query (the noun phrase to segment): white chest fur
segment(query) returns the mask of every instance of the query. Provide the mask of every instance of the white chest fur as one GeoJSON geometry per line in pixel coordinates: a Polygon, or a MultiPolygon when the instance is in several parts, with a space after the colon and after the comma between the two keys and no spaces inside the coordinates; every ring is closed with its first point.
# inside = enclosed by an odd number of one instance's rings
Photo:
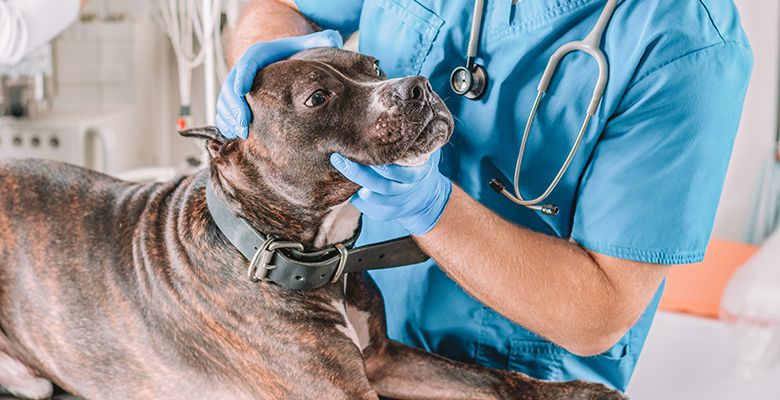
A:
{"type": "Polygon", "coordinates": [[[337,243],[343,242],[351,238],[358,226],[360,217],[360,212],[347,201],[332,208],[328,215],[324,219],[320,227],[314,242],[314,246],[318,248],[325,247],[337,243]]]}
{"type": "MultiPolygon", "coordinates": [[[[336,310],[344,316],[345,325],[336,325],[336,328],[349,338],[362,352],[370,345],[369,321],[370,313],[356,308],[343,301],[335,301],[331,304],[336,310]]],[[[344,285],[345,293],[348,279],[348,275],[344,277],[344,285]]]]}

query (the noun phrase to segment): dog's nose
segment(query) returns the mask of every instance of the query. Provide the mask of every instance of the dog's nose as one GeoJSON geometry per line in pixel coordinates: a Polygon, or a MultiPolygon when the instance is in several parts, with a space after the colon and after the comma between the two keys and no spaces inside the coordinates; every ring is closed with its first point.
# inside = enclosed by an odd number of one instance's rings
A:
{"type": "Polygon", "coordinates": [[[419,76],[412,77],[409,77],[402,80],[397,90],[399,95],[403,100],[410,101],[424,101],[428,98],[428,94],[432,89],[429,82],[426,78],[419,76]]]}

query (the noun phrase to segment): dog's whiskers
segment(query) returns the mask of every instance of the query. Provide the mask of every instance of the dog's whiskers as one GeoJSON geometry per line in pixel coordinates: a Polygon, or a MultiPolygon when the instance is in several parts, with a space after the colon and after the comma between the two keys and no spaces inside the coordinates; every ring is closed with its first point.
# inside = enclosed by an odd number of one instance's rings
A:
{"type": "Polygon", "coordinates": [[[462,128],[464,125],[463,121],[456,116],[454,115],[452,115],[453,120],[456,125],[460,125],[462,128]]]}

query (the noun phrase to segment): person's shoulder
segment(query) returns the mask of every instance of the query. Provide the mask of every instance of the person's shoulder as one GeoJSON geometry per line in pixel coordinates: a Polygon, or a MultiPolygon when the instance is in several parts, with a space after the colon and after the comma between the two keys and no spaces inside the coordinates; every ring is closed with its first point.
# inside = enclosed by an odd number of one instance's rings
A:
{"type": "Polygon", "coordinates": [[[715,55],[722,54],[732,57],[742,55],[749,57],[750,52],[748,40],[742,28],[739,13],[733,0],[624,0],[618,9],[620,13],[615,15],[615,20],[619,20],[622,26],[635,32],[634,42],[638,51],[634,51],[635,77],[645,76],[652,71],[677,60],[684,59],[697,52],[706,51],[715,55]]]}
{"type": "Polygon", "coordinates": [[[616,16],[624,21],[626,27],[642,33],[646,41],[662,41],[666,46],[692,48],[709,46],[721,42],[748,42],[741,25],[739,13],[736,6],[732,0],[624,0],[621,5],[620,16],[616,16]]]}
{"type": "Polygon", "coordinates": [[[727,42],[736,42],[747,43],[747,38],[742,28],[740,16],[738,9],[733,0],[698,0],[693,3],[697,3],[700,9],[709,17],[709,21],[722,39],[727,42]]]}

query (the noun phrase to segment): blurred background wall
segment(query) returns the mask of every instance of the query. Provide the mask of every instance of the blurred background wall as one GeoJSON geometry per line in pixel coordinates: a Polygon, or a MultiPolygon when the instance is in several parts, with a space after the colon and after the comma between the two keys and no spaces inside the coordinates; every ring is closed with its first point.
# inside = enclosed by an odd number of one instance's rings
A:
{"type": "Polygon", "coordinates": [[[780,35],[780,0],[735,0],[742,17],[742,22],[751,43],[754,55],[754,66],[740,127],[728,173],[716,221],[714,235],[722,238],[741,241],[745,238],[748,228],[748,222],[752,214],[757,184],[760,173],[771,155],[778,126],[778,104],[780,35]]]}

